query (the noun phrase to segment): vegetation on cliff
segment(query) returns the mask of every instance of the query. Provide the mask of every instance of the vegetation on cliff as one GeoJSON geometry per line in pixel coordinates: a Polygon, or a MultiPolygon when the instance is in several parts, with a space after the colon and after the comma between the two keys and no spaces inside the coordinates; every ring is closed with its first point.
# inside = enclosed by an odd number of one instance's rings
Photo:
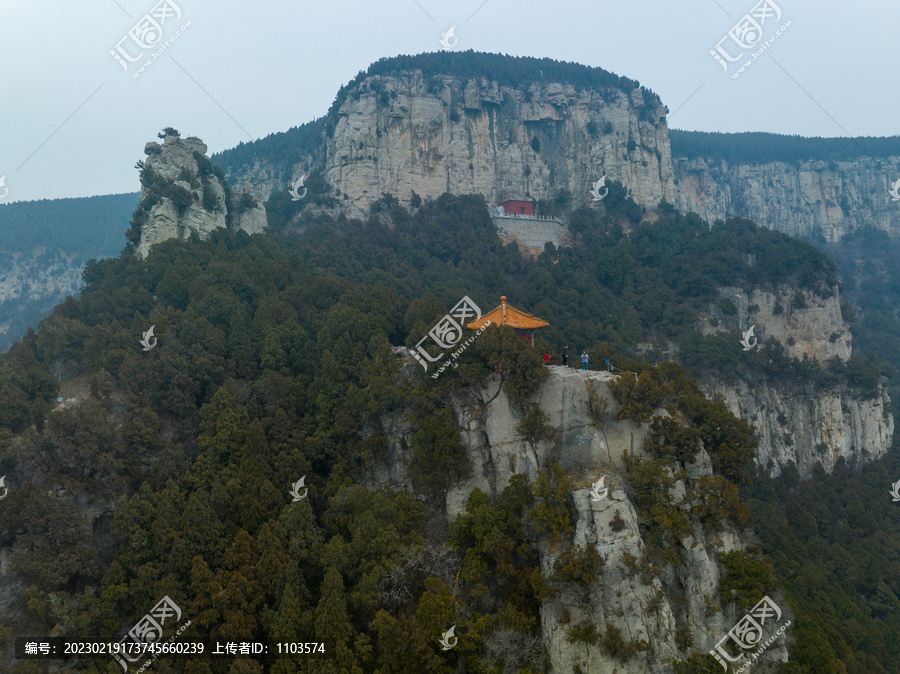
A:
{"type": "Polygon", "coordinates": [[[469,50],[465,51],[441,51],[381,58],[340,89],[328,114],[328,118],[333,118],[349,93],[355,89],[367,78],[401,76],[413,70],[420,70],[426,80],[436,76],[451,76],[466,81],[472,79],[479,83],[483,80],[492,81],[502,86],[525,89],[539,82],[569,84],[578,89],[591,89],[598,91],[609,88],[615,88],[629,95],[636,89],[640,89],[645,97],[645,105],[661,105],[659,96],[644,87],[637,81],[617,75],[598,67],[592,67],[573,62],[564,62],[548,58],[520,57],[469,50]]]}
{"type": "MultiPolygon", "coordinates": [[[[533,481],[518,474],[495,502],[476,489],[453,524],[440,521],[441,492],[468,470],[447,396],[497,371],[526,421],[519,431],[532,442],[547,435],[540,414],[527,403],[545,374],[537,353],[506,329],[484,333],[455,368],[416,383],[402,377],[391,344],[414,345],[457,300],[467,294],[487,311],[502,296],[552,323],[537,339],[538,351],[567,344],[617,356],[636,373],[616,393],[638,416],[648,404],[667,406],[683,419],[686,431],[661,423],[654,427],[652,447],[658,458],[634,467],[632,478],[642,523],[662,560],[678,561],[674,540],[695,521],[711,527],[745,518],[733,483],[746,483],[752,440],[746,425],[703,397],[683,369],[670,363],[650,368],[626,356],[638,341],[691,335],[691,319],[721,284],[800,282],[828,285],[832,271],[824,255],[740,220],[710,228],[670,211],[654,225],[635,223],[627,236],[623,228],[637,208],[611,191],[605,216],[584,209],[574,216],[575,248],[546,251],[534,262],[498,240],[481,198],[444,196],[409,213],[386,195],[368,222],[308,216],[301,232],[286,231],[260,238],[218,229],[205,241],[166,241],[141,262],[131,254],[87,265],[83,298],[67,302],[0,360],[0,472],[17,486],[2,503],[13,515],[0,521],[0,544],[12,551],[11,569],[28,584],[27,605],[14,609],[26,632],[117,637],[166,594],[194,621],[192,639],[328,639],[334,660],[309,663],[309,671],[454,671],[463,657],[470,672],[541,667],[539,608],[560,582],[582,583],[602,562],[586,551],[568,550],[548,581],[540,575],[538,545],[563,543],[573,530],[568,477],[558,464],[543,465],[533,481]],[[422,495],[366,489],[356,483],[387,455],[379,419],[401,409],[409,412],[414,476],[422,495]],[[662,467],[691,455],[701,437],[719,476],[697,492],[690,513],[668,514],[662,467]],[[91,379],[88,400],[51,413],[57,393],[54,365],[91,379]],[[452,653],[439,652],[435,639],[454,623],[461,640],[452,653]],[[305,474],[308,497],[292,504],[287,489],[305,474]],[[740,261],[749,250],[778,260],[750,268],[740,261]],[[159,343],[143,353],[137,340],[153,324],[159,343]],[[112,513],[94,521],[75,502],[112,513]]],[[[746,561],[727,567],[729,582],[742,602],[761,583],[758,566],[746,561]]],[[[643,650],[609,626],[601,634],[583,634],[624,661],[643,650]]],[[[808,644],[826,633],[811,626],[808,644]]],[[[269,671],[291,671],[283,661],[269,671]]]]}

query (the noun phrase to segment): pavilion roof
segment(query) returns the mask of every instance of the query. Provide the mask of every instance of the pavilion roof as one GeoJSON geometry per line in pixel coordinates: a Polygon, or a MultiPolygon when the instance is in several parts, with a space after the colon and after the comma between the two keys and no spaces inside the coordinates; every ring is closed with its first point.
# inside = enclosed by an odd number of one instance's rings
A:
{"type": "Polygon", "coordinates": [[[549,323],[532,315],[533,314],[523,312],[508,305],[506,296],[501,296],[501,305],[489,312],[483,315],[477,320],[467,324],[466,328],[473,329],[479,329],[485,325],[489,320],[492,325],[506,325],[520,329],[532,329],[550,326],[549,323]]]}

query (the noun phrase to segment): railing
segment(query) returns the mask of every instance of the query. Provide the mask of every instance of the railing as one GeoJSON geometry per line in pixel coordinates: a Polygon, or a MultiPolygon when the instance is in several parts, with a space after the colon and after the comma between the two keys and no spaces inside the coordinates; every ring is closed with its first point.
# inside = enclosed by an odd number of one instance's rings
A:
{"type": "Polygon", "coordinates": [[[562,224],[560,219],[553,216],[543,216],[519,214],[506,214],[502,215],[493,215],[492,218],[500,218],[517,219],[543,221],[550,221],[562,224]]]}

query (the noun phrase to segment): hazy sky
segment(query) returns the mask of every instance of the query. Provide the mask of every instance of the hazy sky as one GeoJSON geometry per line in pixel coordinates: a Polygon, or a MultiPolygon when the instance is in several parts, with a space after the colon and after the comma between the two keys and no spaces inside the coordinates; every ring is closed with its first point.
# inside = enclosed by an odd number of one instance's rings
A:
{"type": "MultiPolygon", "coordinates": [[[[380,57],[439,50],[441,35],[455,25],[456,49],[551,58],[597,66],[637,80],[660,95],[670,110],[670,128],[716,131],[762,131],[817,136],[898,134],[897,35],[898,0],[869,0],[863,5],[827,0],[775,0],[782,18],[763,23],[763,42],[788,20],[790,24],[738,79],[732,79],[709,53],[756,4],[756,0],[650,0],[618,3],[517,0],[330,0],[326,2],[172,0],[178,5],[163,22],[163,41],[153,46],[153,34],[137,33],[150,47],[140,62],[190,22],[149,68],[134,79],[137,63],[126,71],[109,52],[119,46],[130,58],[142,53],[128,33],[157,5],[155,0],[0,0],[0,178],[6,174],[7,202],[138,191],[136,161],[143,158],[143,148],[165,125],[204,139],[212,153],[323,116],[340,86],[380,57]]],[[[729,37],[722,48],[733,57],[740,52],[729,37]]]]}

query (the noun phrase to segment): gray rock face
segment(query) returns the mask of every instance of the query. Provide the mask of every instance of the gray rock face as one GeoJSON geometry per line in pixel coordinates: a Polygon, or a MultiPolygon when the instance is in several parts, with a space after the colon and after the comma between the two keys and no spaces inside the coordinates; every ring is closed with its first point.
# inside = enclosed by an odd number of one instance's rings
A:
{"type": "MultiPolygon", "coordinates": [[[[888,393],[879,385],[871,398],[862,398],[842,386],[837,388],[820,387],[814,393],[797,391],[787,385],[773,385],[769,383],[706,381],[700,384],[709,398],[724,402],[730,411],[753,425],[759,438],[757,462],[773,476],[779,475],[787,462],[794,462],[802,476],[809,477],[817,463],[830,473],[841,456],[851,463],[872,461],[884,455],[891,445],[894,426],[888,393]]],[[[737,308],[737,313],[727,315],[717,306],[702,318],[701,333],[711,334],[721,330],[744,331],[754,324],[759,349],[765,339],[772,337],[783,346],[788,357],[809,358],[825,365],[830,359],[849,360],[852,348],[852,335],[842,316],[838,288],[831,288],[829,296],[780,285],[772,292],[755,289],[749,294],[738,288],[722,288],[720,294],[737,308]]]]}
{"type": "Polygon", "coordinates": [[[551,243],[558,248],[566,230],[559,220],[546,218],[510,217],[512,216],[500,217],[494,216],[492,221],[501,236],[510,236],[516,238],[526,245],[543,249],[546,243],[551,243]]]}
{"type": "Polygon", "coordinates": [[[745,331],[755,325],[754,334],[760,344],[767,338],[772,337],[783,346],[788,357],[802,359],[806,357],[824,364],[833,357],[845,361],[850,358],[852,349],[852,334],[842,315],[839,288],[831,288],[829,296],[781,284],[774,292],[757,288],[749,293],[739,288],[720,288],[720,297],[729,301],[738,309],[734,315],[727,315],[718,307],[712,307],[709,313],[701,317],[700,331],[705,335],[724,330],[745,331]]]}
{"type": "Polygon", "coordinates": [[[0,318],[0,352],[4,351],[13,343],[22,337],[25,327],[14,319],[22,316],[29,321],[49,314],[55,305],[65,300],[67,296],[76,294],[83,286],[82,273],[88,256],[65,254],[43,247],[36,247],[30,251],[6,253],[0,251],[0,303],[6,306],[0,318]]]}
{"type": "Polygon", "coordinates": [[[252,209],[234,215],[235,230],[245,231],[249,234],[257,234],[265,232],[267,227],[267,214],[264,205],[257,201],[252,209]]]}
{"type": "Polygon", "coordinates": [[[646,103],[639,89],[630,96],[617,89],[586,90],[559,83],[532,84],[527,88],[502,87],[487,77],[467,80],[450,76],[436,76],[426,81],[418,69],[399,76],[367,78],[351,91],[340,108],[334,133],[327,143],[325,179],[347,197],[341,200],[349,215],[361,215],[370,202],[386,192],[407,201],[413,191],[424,197],[436,197],[445,192],[457,194],[478,193],[494,204],[509,198],[553,198],[560,189],[570,190],[576,203],[589,200],[589,189],[603,174],[624,184],[638,204],[655,207],[661,199],[674,200],[674,185],[664,108],[654,102],[646,103]]]}
{"type": "MultiPolygon", "coordinates": [[[[624,454],[646,458],[644,447],[650,425],[615,419],[619,408],[607,386],[614,375],[550,366],[550,377],[535,397],[559,434],[558,448],[545,441],[531,445],[515,431],[520,418],[495,378],[490,378],[472,394],[456,399],[452,405],[472,467],[471,476],[450,488],[444,504],[450,521],[465,509],[467,497],[476,487],[490,496],[497,496],[517,472],[535,476],[545,460],[558,460],[565,469],[572,485],[571,499],[577,516],[571,544],[595,547],[606,563],[586,595],[576,585],[563,585],[559,594],[544,604],[541,611],[542,633],[552,672],[582,671],[627,674],[672,672],[671,661],[711,650],[740,617],[722,607],[718,592],[718,555],[746,547],[745,533],[728,527],[713,532],[698,525],[681,543],[681,566],[663,564],[655,575],[644,560],[646,545],[641,533],[625,467],[624,454]],[[604,654],[598,646],[568,642],[571,628],[587,619],[603,633],[608,623],[619,630],[626,642],[643,642],[646,648],[625,664],[604,654]],[[588,381],[596,382],[598,393],[609,409],[602,425],[596,428],[588,411],[588,381]],[[603,476],[608,492],[597,501],[591,494],[590,486],[603,476]],[[676,642],[675,634],[686,634],[684,627],[690,630],[690,646],[676,642]]],[[[408,467],[411,461],[411,427],[402,412],[382,420],[390,451],[384,462],[368,475],[369,486],[413,489],[408,467]]],[[[686,465],[671,493],[676,507],[687,507],[698,480],[712,476],[710,457],[702,450],[694,462],[686,465]]],[[[562,548],[545,546],[540,550],[542,575],[549,580],[562,548]]],[[[786,658],[786,651],[771,648],[764,658],[786,658]]]]}
{"type": "MultiPolygon", "coordinates": [[[[252,163],[238,167],[232,170],[226,170],[225,174],[231,184],[249,184],[255,197],[265,202],[276,192],[287,189],[294,178],[284,170],[270,163],[267,159],[253,158],[252,163]]],[[[302,163],[303,168],[312,165],[311,158],[306,158],[302,163]]],[[[298,168],[297,176],[308,173],[309,169],[303,170],[298,168]]]]}
{"type": "Polygon", "coordinates": [[[826,162],[812,161],[794,163],[732,164],[699,158],[675,158],[673,162],[676,179],[676,207],[685,212],[695,212],[710,221],[736,216],[752,219],[759,224],[794,236],[807,237],[820,234],[829,242],[834,242],[864,225],[873,226],[896,236],[900,235],[900,203],[893,201],[887,190],[900,178],[900,156],[883,159],[862,156],[855,161],[826,162]]]}
{"type": "MultiPolygon", "coordinates": [[[[144,150],[147,157],[144,170],[154,176],[152,183],[142,180],[141,204],[153,204],[142,227],[137,252],[140,257],[146,257],[153,245],[172,238],[186,239],[195,233],[203,240],[215,229],[226,227],[228,223],[228,207],[225,189],[218,177],[208,172],[202,175],[194,151],[206,157],[207,147],[199,138],[191,137],[183,139],[167,135],[162,145],[154,142],[147,143],[144,150]],[[171,196],[162,196],[163,188],[180,195],[181,201],[177,204],[171,196]]],[[[257,201],[251,208],[235,216],[232,228],[253,234],[266,231],[265,207],[257,201]]]]}
{"type": "Polygon", "coordinates": [[[702,385],[709,398],[723,401],[732,413],[745,419],[753,425],[759,438],[756,461],[773,476],[780,475],[784,466],[790,461],[795,463],[802,477],[810,477],[817,463],[830,473],[839,458],[843,457],[850,464],[873,461],[884,455],[890,447],[894,429],[893,417],[890,413],[890,398],[880,385],[874,398],[862,399],[843,389],[819,389],[813,394],[770,386],[755,387],[752,382],[739,382],[732,386],[721,381],[702,385]]]}

